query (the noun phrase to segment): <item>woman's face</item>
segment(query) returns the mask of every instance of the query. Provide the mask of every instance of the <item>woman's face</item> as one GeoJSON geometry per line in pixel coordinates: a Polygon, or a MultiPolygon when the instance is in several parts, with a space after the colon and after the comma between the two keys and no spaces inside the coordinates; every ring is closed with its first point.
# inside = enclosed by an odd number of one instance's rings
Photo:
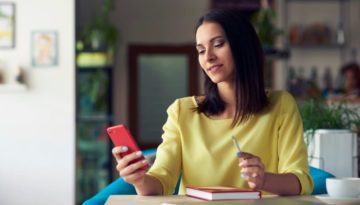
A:
{"type": "Polygon", "coordinates": [[[198,52],[198,59],[200,64],[202,68],[210,79],[215,83],[228,82],[232,83],[233,79],[235,66],[230,46],[225,34],[222,28],[219,24],[212,22],[205,22],[197,29],[196,36],[196,48],[198,52]]]}
{"type": "Polygon", "coordinates": [[[357,80],[356,75],[353,70],[348,70],[344,73],[345,81],[345,88],[347,91],[351,91],[355,89],[357,89],[358,84],[357,80]]]}

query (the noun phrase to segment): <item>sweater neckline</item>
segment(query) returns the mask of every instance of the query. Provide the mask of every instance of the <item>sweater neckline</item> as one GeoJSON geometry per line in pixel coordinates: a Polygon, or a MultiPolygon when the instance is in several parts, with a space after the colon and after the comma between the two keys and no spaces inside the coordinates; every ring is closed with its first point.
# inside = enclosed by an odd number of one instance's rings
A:
{"type": "MultiPolygon", "coordinates": [[[[234,121],[233,120],[233,118],[219,119],[213,119],[206,115],[206,114],[202,112],[200,113],[199,113],[201,117],[202,117],[210,121],[215,122],[226,122],[226,123],[234,121]]],[[[195,105],[196,109],[199,105],[198,102],[196,98],[198,96],[192,96],[192,100],[194,105],[195,105]]]]}

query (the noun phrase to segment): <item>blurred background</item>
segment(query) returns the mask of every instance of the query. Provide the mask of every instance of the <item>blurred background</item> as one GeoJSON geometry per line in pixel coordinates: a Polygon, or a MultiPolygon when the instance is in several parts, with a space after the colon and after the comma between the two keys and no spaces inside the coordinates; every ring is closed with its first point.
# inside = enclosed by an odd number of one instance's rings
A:
{"type": "MultiPolygon", "coordinates": [[[[0,3],[0,204],[80,204],[118,177],[111,154],[112,145],[106,133],[106,127],[122,123],[128,126],[142,149],[155,148],[161,141],[162,126],[166,119],[166,109],[176,98],[202,94],[203,74],[198,65],[194,39],[194,28],[198,18],[212,8],[236,9],[251,20],[259,35],[266,55],[265,81],[268,90],[289,90],[300,104],[314,98],[328,100],[345,92],[345,77],[341,71],[342,66],[359,63],[360,35],[360,1],[356,0],[189,0],[176,1],[148,0],[13,0],[0,3]]],[[[356,106],[358,102],[356,98],[350,102],[356,106]]]]}

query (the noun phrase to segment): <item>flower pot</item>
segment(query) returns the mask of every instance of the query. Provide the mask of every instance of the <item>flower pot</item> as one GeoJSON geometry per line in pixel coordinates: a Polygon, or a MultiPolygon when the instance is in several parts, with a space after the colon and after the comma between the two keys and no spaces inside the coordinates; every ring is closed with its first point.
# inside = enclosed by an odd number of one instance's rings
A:
{"type": "Polygon", "coordinates": [[[323,169],[333,174],[337,177],[358,177],[358,165],[357,138],[356,134],[351,132],[348,130],[324,129],[316,130],[314,136],[308,140],[308,149],[309,163],[311,166],[323,169]]]}

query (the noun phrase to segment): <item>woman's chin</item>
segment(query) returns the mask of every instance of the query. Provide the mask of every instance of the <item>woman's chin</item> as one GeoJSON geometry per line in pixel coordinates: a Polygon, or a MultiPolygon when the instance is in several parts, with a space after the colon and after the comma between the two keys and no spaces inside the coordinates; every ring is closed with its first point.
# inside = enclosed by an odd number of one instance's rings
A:
{"type": "Polygon", "coordinates": [[[226,82],[228,81],[223,78],[210,78],[213,83],[215,84],[224,83],[222,82],[226,82]]]}
{"type": "Polygon", "coordinates": [[[217,77],[210,77],[211,81],[216,84],[220,83],[221,81],[222,83],[222,79],[217,77]]]}

